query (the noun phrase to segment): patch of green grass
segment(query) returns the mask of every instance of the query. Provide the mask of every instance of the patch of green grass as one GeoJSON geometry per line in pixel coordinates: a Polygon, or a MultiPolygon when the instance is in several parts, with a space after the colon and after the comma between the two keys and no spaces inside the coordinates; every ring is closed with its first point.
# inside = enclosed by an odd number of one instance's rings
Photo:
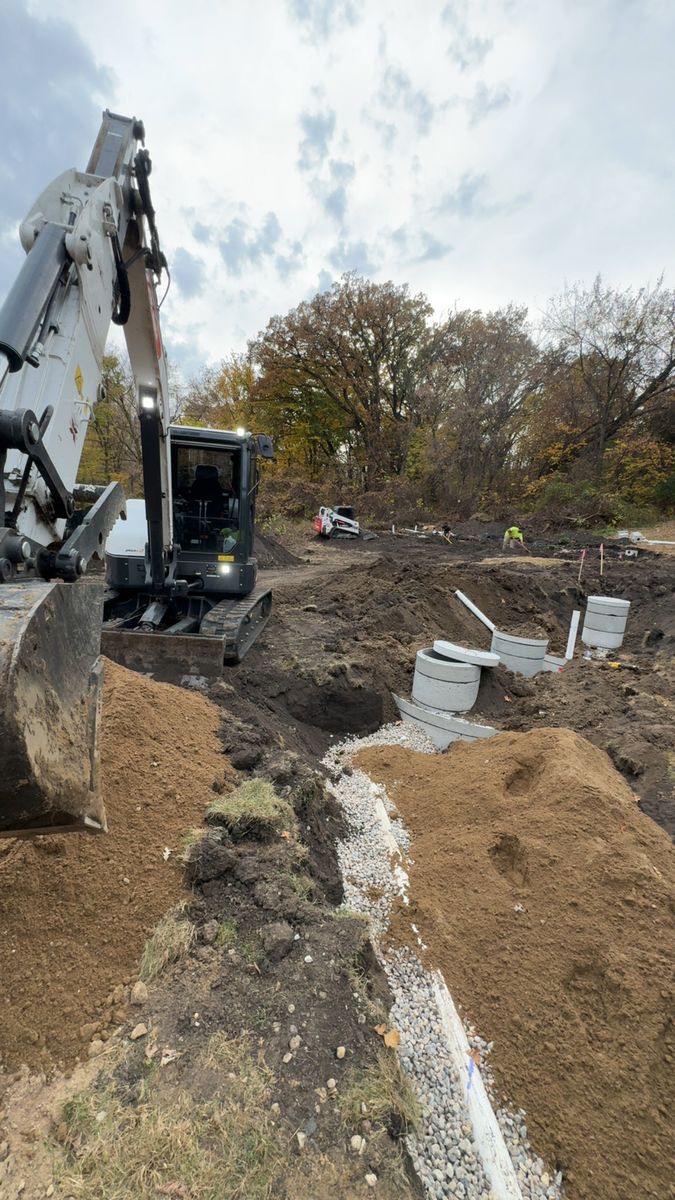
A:
{"type": "Polygon", "coordinates": [[[295,838],[297,834],[297,825],[295,815],[290,805],[277,795],[271,783],[260,779],[251,779],[242,784],[231,793],[217,796],[206,809],[206,821],[225,826],[235,840],[248,836],[261,840],[270,840],[286,832],[295,838]]]}
{"type": "Polygon", "coordinates": [[[288,872],[287,876],[288,882],[296,895],[303,900],[308,900],[312,896],[314,889],[313,881],[305,874],[296,874],[288,872]]]}
{"type": "Polygon", "coordinates": [[[140,968],[140,978],[146,983],[157,978],[169,966],[184,959],[188,955],[193,943],[195,934],[193,925],[177,910],[162,917],[150,939],[146,942],[141,959],[140,968]]]}
{"type": "Polygon", "coordinates": [[[220,948],[230,948],[235,945],[237,938],[237,927],[236,922],[232,919],[227,918],[220,922],[218,931],[215,941],[215,945],[220,948]]]}
{"type": "Polygon", "coordinates": [[[366,1115],[375,1127],[386,1128],[397,1137],[415,1131],[420,1125],[422,1114],[420,1103],[401,1067],[397,1054],[393,1051],[379,1051],[376,1062],[364,1071],[354,1069],[347,1073],[341,1090],[340,1107],[343,1122],[348,1126],[353,1126],[366,1115]]]}
{"type": "Polygon", "coordinates": [[[258,967],[263,957],[263,949],[259,938],[254,935],[249,935],[239,939],[236,947],[244,960],[249,966],[258,967]]]}

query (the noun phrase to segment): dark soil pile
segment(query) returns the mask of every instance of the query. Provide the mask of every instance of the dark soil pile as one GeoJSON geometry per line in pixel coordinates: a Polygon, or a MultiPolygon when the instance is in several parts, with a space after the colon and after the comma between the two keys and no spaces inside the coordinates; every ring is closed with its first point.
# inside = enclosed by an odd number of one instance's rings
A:
{"type": "Polygon", "coordinates": [[[254,552],[260,568],[265,569],[298,565],[299,559],[285,547],[275,535],[269,532],[263,533],[257,530],[254,542],[254,552]]]}
{"type": "Polygon", "coordinates": [[[199,822],[214,787],[230,769],[217,736],[221,712],[202,696],[148,680],[108,661],[105,673],[102,730],[102,780],[110,833],[100,836],[72,835],[4,843],[0,853],[0,983],[3,1016],[0,1025],[0,1059],[6,1068],[25,1063],[32,1065],[71,1064],[86,1048],[95,1023],[99,1030],[124,1018],[124,1012],[106,1001],[113,989],[128,981],[137,966],[142,947],[160,916],[175,904],[184,892],[179,854],[181,837],[192,823],[199,822]],[[173,852],[166,862],[163,856],[166,846],[173,852]]]}
{"type": "Polygon", "coordinates": [[[486,1038],[496,1043],[491,1063],[503,1093],[526,1111],[534,1146],[553,1164],[563,1169],[569,1198],[667,1197],[673,1179],[669,1165],[670,1120],[675,1102],[672,959],[675,901],[675,854],[668,838],[639,810],[634,797],[605,754],[568,729],[544,729],[525,734],[505,734],[478,744],[455,743],[446,754],[432,757],[394,747],[363,750],[355,761],[386,788],[413,834],[410,908],[397,918],[396,932],[409,937],[413,919],[455,998],[486,1038]]]}

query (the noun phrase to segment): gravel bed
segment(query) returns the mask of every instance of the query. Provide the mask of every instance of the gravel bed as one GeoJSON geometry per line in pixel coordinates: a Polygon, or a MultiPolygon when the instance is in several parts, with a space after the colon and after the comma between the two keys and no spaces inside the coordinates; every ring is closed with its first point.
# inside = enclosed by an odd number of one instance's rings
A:
{"type": "MultiPolygon", "coordinates": [[[[410,948],[379,954],[393,997],[391,1023],[401,1033],[400,1059],[421,1100],[425,1116],[423,1131],[406,1139],[411,1160],[428,1196],[438,1200],[492,1200],[493,1195],[475,1144],[463,1084],[459,1080],[446,1042],[434,992],[433,978],[410,948]]],[[[400,862],[393,858],[384,823],[377,817],[377,799],[381,800],[388,814],[394,811],[383,786],[374,784],[365,773],[351,766],[352,754],[364,747],[396,744],[427,753],[437,753],[432,741],[413,725],[398,723],[385,726],[365,738],[352,737],[331,748],[323,760],[333,779],[329,787],[344,809],[350,833],[337,847],[345,888],[344,906],[370,917],[377,949],[378,935],[386,930],[391,903],[396,896],[407,902],[410,835],[398,818],[390,818],[390,826],[400,850],[400,862]]],[[[525,1200],[560,1200],[560,1177],[551,1178],[529,1144],[524,1114],[494,1107],[525,1200]]],[[[470,1044],[481,1051],[481,1077],[494,1103],[493,1081],[487,1058],[492,1048],[469,1026],[466,1031],[470,1044]]]]}

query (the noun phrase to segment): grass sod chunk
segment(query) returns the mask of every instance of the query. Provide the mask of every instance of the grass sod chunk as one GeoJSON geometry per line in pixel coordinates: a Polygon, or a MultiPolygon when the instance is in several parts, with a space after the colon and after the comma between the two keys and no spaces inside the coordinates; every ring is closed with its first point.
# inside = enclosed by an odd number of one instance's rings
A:
{"type": "Polygon", "coordinates": [[[231,1196],[246,1196],[248,1200],[267,1200],[283,1165],[284,1150],[279,1133],[272,1128],[266,1107],[268,1090],[261,1086],[257,1095],[249,1085],[245,1098],[226,1094],[199,1103],[186,1091],[161,1096],[151,1093],[142,1105],[134,1107],[122,1104],[113,1087],[83,1095],[68,1105],[65,1115],[70,1143],[77,1148],[77,1159],[66,1166],[59,1181],[62,1193],[93,1200],[156,1200],[158,1195],[170,1195],[178,1180],[187,1196],[221,1197],[224,1179],[231,1196]],[[105,1112],[104,1120],[96,1120],[99,1113],[105,1112]]]}
{"type": "Polygon", "coordinates": [[[419,1101],[402,1069],[396,1053],[380,1051],[375,1062],[364,1071],[353,1069],[348,1072],[341,1087],[340,1108],[344,1125],[351,1126],[357,1124],[365,1114],[374,1126],[387,1129],[394,1136],[399,1137],[416,1130],[420,1125],[422,1113],[419,1101]]]}
{"type": "Polygon", "coordinates": [[[231,793],[218,796],[207,806],[206,819],[208,823],[224,826],[234,840],[250,837],[262,841],[268,841],[285,833],[295,837],[297,833],[297,825],[295,815],[290,805],[277,795],[272,784],[260,779],[252,779],[242,784],[231,793]]]}
{"type": "Polygon", "coordinates": [[[236,944],[237,938],[237,926],[235,921],[230,918],[224,918],[219,924],[215,940],[216,947],[221,948],[231,948],[236,944]]]}
{"type": "Polygon", "coordinates": [[[143,982],[147,983],[157,978],[170,966],[186,958],[193,944],[195,933],[194,926],[180,914],[180,910],[168,913],[161,919],[150,939],[145,943],[140,966],[140,977],[143,982]]]}

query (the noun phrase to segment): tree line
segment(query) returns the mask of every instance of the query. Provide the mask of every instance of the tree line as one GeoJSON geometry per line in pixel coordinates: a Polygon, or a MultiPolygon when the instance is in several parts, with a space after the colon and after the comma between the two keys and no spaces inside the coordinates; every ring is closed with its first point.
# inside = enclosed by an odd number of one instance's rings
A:
{"type": "MultiPolygon", "coordinates": [[[[407,285],[373,282],[352,273],[283,316],[275,316],[242,354],[230,354],[217,368],[207,367],[176,395],[178,420],[224,428],[242,425],[274,437],[278,457],[269,484],[277,506],[299,514],[317,499],[351,501],[383,517],[419,513],[467,516],[476,511],[558,511],[590,520],[620,520],[632,509],[658,506],[668,512],[675,506],[675,294],[660,281],[648,288],[616,290],[597,279],[590,288],[574,285],[553,300],[535,325],[524,307],[510,305],[488,312],[459,308],[438,320],[425,294],[412,294],[407,285]]],[[[95,465],[107,478],[126,471],[135,484],[139,466],[130,382],[118,360],[107,360],[108,396],[95,407],[82,476],[95,465]],[[122,436],[111,438],[109,425],[119,420],[122,436]],[[125,467],[114,456],[129,456],[125,467]]]]}

